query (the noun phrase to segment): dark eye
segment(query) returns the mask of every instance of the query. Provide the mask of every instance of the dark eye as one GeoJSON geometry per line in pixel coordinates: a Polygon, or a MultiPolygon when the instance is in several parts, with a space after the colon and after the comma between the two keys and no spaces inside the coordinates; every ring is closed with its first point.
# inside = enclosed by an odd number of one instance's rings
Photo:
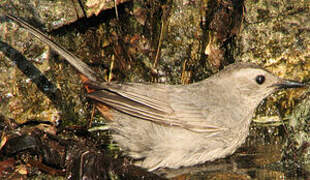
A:
{"type": "Polygon", "coordinates": [[[265,80],[265,76],[261,75],[257,75],[259,76],[256,76],[256,82],[261,85],[262,84],[263,84],[265,80]]]}

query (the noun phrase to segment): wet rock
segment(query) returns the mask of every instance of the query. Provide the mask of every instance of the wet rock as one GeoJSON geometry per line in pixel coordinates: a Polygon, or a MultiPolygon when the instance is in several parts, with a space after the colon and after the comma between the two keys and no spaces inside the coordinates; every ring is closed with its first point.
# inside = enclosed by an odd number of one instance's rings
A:
{"type": "MultiPolygon", "coordinates": [[[[176,0],[178,1],[173,1],[167,20],[166,27],[161,27],[165,29],[165,36],[163,44],[161,51],[161,58],[159,63],[166,72],[173,83],[180,83],[182,71],[191,71],[191,67],[198,63],[200,61],[202,52],[202,30],[200,26],[200,21],[202,17],[200,10],[200,2],[198,1],[185,3],[181,0],[176,0]]],[[[191,79],[190,77],[187,78],[191,79]]]]}
{"type": "Polygon", "coordinates": [[[45,0],[25,0],[27,1],[20,0],[12,1],[8,0],[0,1],[0,13],[4,12],[14,14],[14,15],[27,18],[39,23],[40,24],[44,24],[48,30],[56,29],[70,23],[74,22],[78,19],[84,16],[82,7],[79,3],[79,1],[63,0],[57,0],[53,1],[45,0]]]}
{"type": "Polygon", "coordinates": [[[310,133],[309,135],[310,129],[310,101],[309,88],[307,93],[304,98],[294,109],[292,113],[288,118],[290,119],[289,123],[288,134],[288,140],[284,147],[286,147],[284,153],[283,160],[285,163],[285,167],[291,172],[290,176],[301,176],[310,175],[310,133]]]}
{"type": "Polygon", "coordinates": [[[238,61],[254,62],[268,68],[268,69],[282,77],[301,80],[307,80],[310,76],[309,72],[306,70],[310,68],[310,30],[310,20],[309,16],[310,10],[309,2],[301,1],[273,1],[259,0],[257,1],[245,1],[245,8],[246,12],[244,18],[241,31],[239,35],[236,39],[236,48],[234,54],[234,58],[238,61]]]}
{"type": "MultiPolygon", "coordinates": [[[[104,10],[105,10],[117,7],[117,5],[126,2],[130,0],[87,0],[82,2],[87,8],[87,17],[89,17],[95,14],[96,15],[97,15],[104,10]]],[[[118,13],[116,9],[115,13],[118,13]]]]}
{"type": "Polygon", "coordinates": [[[0,11],[13,14],[16,16],[23,17],[30,19],[41,24],[50,31],[59,28],[77,21],[78,19],[92,17],[90,16],[96,15],[105,10],[114,8],[115,6],[124,3],[130,0],[87,0],[83,1],[61,0],[56,0],[52,1],[46,0],[17,0],[13,1],[9,0],[4,0],[0,2],[0,11]]]}

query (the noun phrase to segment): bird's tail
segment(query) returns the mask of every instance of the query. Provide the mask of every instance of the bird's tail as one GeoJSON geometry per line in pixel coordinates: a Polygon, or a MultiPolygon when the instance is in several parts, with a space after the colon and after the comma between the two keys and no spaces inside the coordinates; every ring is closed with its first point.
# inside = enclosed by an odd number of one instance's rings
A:
{"type": "Polygon", "coordinates": [[[94,71],[86,64],[83,61],[73,54],[58,44],[52,41],[49,37],[39,30],[21,19],[9,14],[5,14],[6,17],[17,23],[25,29],[44,43],[48,45],[61,56],[65,59],[83,75],[87,77],[89,80],[94,81],[98,81],[98,79],[96,76],[94,71]]]}

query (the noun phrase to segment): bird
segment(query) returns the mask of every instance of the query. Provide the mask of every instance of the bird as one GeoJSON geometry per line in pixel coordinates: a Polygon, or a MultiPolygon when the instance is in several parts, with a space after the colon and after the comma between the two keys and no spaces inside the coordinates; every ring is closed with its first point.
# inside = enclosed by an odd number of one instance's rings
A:
{"type": "Polygon", "coordinates": [[[258,65],[250,63],[235,63],[227,66],[222,70],[206,79],[187,85],[174,85],[154,83],[127,83],[105,82],[96,77],[96,73],[77,57],[58,44],[49,39],[46,35],[23,20],[7,14],[8,18],[19,24],[48,45],[62,56],[81,73],[86,76],[89,80],[85,82],[92,91],[88,93],[87,97],[110,108],[104,115],[107,120],[107,125],[112,134],[112,138],[127,155],[135,160],[135,165],[146,168],[149,172],[163,168],[170,168],[174,169],[182,167],[195,165],[225,157],[234,153],[245,141],[249,133],[249,127],[256,108],[266,97],[281,89],[305,87],[305,83],[280,78],[258,65]]]}

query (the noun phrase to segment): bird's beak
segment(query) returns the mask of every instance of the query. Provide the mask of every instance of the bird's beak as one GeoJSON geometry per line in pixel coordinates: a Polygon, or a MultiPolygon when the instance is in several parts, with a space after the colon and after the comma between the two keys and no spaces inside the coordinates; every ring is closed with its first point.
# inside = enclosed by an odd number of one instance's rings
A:
{"type": "Polygon", "coordinates": [[[305,87],[306,85],[305,83],[297,82],[298,81],[284,80],[279,81],[281,82],[271,85],[277,87],[279,89],[283,89],[294,88],[298,88],[305,87]]]}

